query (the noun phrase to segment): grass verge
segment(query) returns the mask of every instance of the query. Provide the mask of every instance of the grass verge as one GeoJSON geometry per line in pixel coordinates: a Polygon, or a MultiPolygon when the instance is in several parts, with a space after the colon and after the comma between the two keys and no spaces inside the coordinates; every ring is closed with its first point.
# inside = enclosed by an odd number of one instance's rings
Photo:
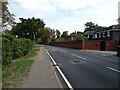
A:
{"type": "Polygon", "coordinates": [[[37,51],[41,50],[40,49],[40,46],[34,46],[34,47],[29,53],[19,59],[24,59],[33,57],[37,55],[37,51]]]}
{"type": "Polygon", "coordinates": [[[17,88],[15,87],[20,88],[21,85],[23,80],[23,77],[25,77],[29,74],[28,73],[30,70],[31,65],[34,63],[34,60],[25,60],[27,61],[22,61],[14,62],[10,65],[6,67],[6,68],[2,73],[2,87],[5,88],[17,88]]]}

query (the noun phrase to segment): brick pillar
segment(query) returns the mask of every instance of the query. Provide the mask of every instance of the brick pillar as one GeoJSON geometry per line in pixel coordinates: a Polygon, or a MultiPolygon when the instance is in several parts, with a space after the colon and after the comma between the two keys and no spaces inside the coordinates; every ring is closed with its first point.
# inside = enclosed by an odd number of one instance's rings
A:
{"type": "Polygon", "coordinates": [[[85,47],[85,40],[83,40],[82,43],[82,48],[84,51],[85,47]]]}

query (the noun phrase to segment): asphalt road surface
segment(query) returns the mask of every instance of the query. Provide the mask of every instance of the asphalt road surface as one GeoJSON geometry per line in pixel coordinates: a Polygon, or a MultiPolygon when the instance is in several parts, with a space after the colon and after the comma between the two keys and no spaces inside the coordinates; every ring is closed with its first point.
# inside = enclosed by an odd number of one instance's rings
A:
{"type": "Polygon", "coordinates": [[[74,89],[75,88],[119,88],[120,86],[120,66],[119,68],[120,63],[120,59],[114,55],[108,55],[99,53],[83,51],[81,50],[65,48],[60,47],[48,46],[44,46],[45,48],[50,54],[53,58],[64,74],[74,89]]]}

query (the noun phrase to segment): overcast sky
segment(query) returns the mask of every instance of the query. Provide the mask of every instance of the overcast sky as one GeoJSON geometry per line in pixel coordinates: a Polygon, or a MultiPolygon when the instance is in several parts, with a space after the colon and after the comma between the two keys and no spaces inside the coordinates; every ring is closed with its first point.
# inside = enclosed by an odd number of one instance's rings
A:
{"type": "Polygon", "coordinates": [[[118,12],[118,4],[119,0],[8,0],[9,4],[9,9],[11,12],[12,13],[16,15],[16,19],[18,23],[18,18],[22,17],[25,18],[31,18],[33,17],[43,19],[46,25],[46,27],[49,27],[53,29],[58,29],[62,32],[63,31],[69,31],[69,33],[76,31],[84,31],[84,24],[91,21],[99,25],[104,26],[108,26],[112,25],[117,24],[118,12]]]}

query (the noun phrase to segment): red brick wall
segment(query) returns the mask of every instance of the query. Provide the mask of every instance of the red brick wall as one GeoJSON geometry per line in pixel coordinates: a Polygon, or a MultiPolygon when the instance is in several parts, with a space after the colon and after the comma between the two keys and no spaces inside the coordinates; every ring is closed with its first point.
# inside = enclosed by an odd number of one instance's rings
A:
{"type": "Polygon", "coordinates": [[[100,41],[98,40],[84,40],[83,43],[83,50],[100,50],[100,41]]]}
{"type": "Polygon", "coordinates": [[[116,51],[117,49],[117,40],[106,40],[106,51],[116,51]]]}
{"type": "Polygon", "coordinates": [[[82,49],[82,44],[78,42],[57,42],[53,44],[52,45],[64,47],[68,48],[81,49],[82,49]]]}
{"type": "Polygon", "coordinates": [[[117,50],[117,40],[87,40],[83,41],[83,49],[86,50],[100,50],[100,43],[101,41],[105,41],[105,51],[113,51],[117,50]]]}
{"type": "Polygon", "coordinates": [[[105,49],[107,51],[113,51],[117,50],[117,40],[85,40],[81,43],[72,41],[70,42],[57,42],[53,44],[52,45],[64,47],[69,48],[79,49],[88,50],[100,50],[100,43],[101,41],[105,41],[105,46],[106,44],[105,49]]]}

